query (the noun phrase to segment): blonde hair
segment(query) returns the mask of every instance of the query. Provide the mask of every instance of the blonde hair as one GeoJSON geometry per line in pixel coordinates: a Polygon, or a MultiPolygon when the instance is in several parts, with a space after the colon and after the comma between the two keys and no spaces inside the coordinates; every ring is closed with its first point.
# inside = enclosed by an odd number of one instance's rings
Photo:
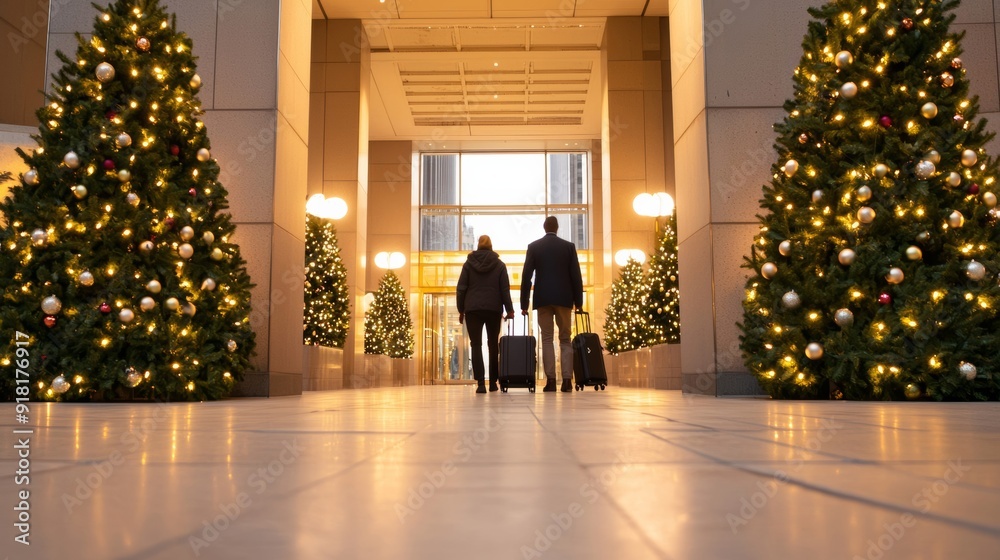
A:
{"type": "Polygon", "coordinates": [[[492,250],[492,243],[491,238],[487,235],[481,235],[478,240],[478,245],[477,250],[492,250]]]}

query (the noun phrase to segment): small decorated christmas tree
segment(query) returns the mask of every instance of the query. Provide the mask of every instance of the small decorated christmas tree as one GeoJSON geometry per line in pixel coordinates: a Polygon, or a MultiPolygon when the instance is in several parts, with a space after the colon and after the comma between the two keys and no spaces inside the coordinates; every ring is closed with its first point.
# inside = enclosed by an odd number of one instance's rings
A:
{"type": "Polygon", "coordinates": [[[393,358],[412,358],[413,351],[412,319],[410,315],[405,292],[399,279],[394,272],[388,271],[381,280],[373,302],[365,319],[365,354],[383,354],[393,358]]]}
{"type": "Polygon", "coordinates": [[[612,284],[611,301],[606,310],[604,329],[604,340],[606,348],[613,354],[636,349],[646,346],[649,336],[649,329],[646,312],[648,288],[642,264],[631,257],[622,269],[619,276],[612,284]]]}
{"type": "Polygon", "coordinates": [[[805,398],[994,400],[1000,398],[1000,321],[996,312],[1000,302],[996,181],[998,164],[982,148],[993,136],[986,133],[960,56],[962,35],[949,31],[958,0],[838,0],[810,10],[813,18],[803,43],[804,54],[794,76],[795,96],[784,105],[788,115],[776,128],[778,157],[771,184],[764,189],[762,226],[746,264],[754,272],[747,285],[742,342],[746,365],[773,397],[805,398]]]}
{"type": "Polygon", "coordinates": [[[349,328],[350,316],[349,290],[347,284],[347,270],[341,258],[335,227],[332,221],[307,214],[306,229],[306,250],[304,336],[304,344],[311,345],[343,348],[349,328]]]}
{"type": "MultiPolygon", "coordinates": [[[[201,86],[190,42],[156,0],[117,1],[99,14],[90,39],[78,35],[79,47],[74,58],[57,53],[64,64],[57,72],[48,105],[39,110],[38,148],[31,153],[19,152],[29,167],[2,206],[7,223],[0,233],[4,274],[0,281],[3,297],[3,331],[29,335],[31,388],[36,398],[71,400],[129,398],[198,400],[224,397],[249,366],[255,338],[250,325],[250,278],[233,236],[235,227],[227,213],[227,192],[217,180],[220,168],[212,156],[197,94],[201,86]]],[[[12,335],[0,353],[5,364],[16,355],[12,335]]],[[[5,376],[2,387],[5,399],[14,395],[13,376],[5,376]]]]}
{"type": "Polygon", "coordinates": [[[680,329],[677,246],[676,219],[672,213],[659,229],[656,252],[651,256],[647,278],[649,293],[646,308],[646,313],[649,336],[648,344],[652,345],[668,343],[675,344],[680,342],[680,329]]]}

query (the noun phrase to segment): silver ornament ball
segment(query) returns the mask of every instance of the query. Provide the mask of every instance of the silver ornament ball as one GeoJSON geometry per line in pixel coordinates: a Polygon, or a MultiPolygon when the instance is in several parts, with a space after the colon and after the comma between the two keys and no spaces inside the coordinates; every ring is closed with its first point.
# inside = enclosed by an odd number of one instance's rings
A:
{"type": "Polygon", "coordinates": [[[782,296],[781,300],[784,307],[788,309],[794,309],[798,308],[801,304],[801,299],[799,295],[794,291],[789,291],[782,296]]]}
{"type": "Polygon", "coordinates": [[[131,323],[135,317],[134,313],[131,309],[125,308],[119,312],[119,317],[120,321],[126,324],[131,323]]]}
{"type": "Polygon", "coordinates": [[[220,261],[225,257],[225,255],[222,250],[218,248],[214,248],[211,253],[210,255],[213,260],[220,261]]]}
{"type": "Polygon", "coordinates": [[[52,391],[58,394],[63,394],[67,392],[70,388],[70,384],[63,375],[59,375],[52,381],[51,385],[52,391]]]}
{"type": "Polygon", "coordinates": [[[177,310],[180,305],[179,301],[175,298],[170,298],[165,301],[165,305],[167,309],[173,311],[177,310]]]}
{"type": "Polygon", "coordinates": [[[37,247],[41,247],[45,246],[48,242],[49,237],[47,232],[42,229],[36,229],[32,232],[31,237],[32,243],[37,247]]]}
{"type": "Polygon", "coordinates": [[[132,143],[132,137],[128,134],[123,132],[116,137],[116,145],[120,148],[124,148],[129,147],[132,143]]]}
{"type": "Polygon", "coordinates": [[[889,170],[888,166],[882,163],[875,165],[874,169],[874,173],[876,177],[880,179],[885,177],[888,174],[889,170]]]}
{"type": "Polygon", "coordinates": [[[892,267],[888,273],[885,277],[886,281],[891,284],[899,284],[903,282],[905,278],[905,275],[901,268],[896,267],[892,267]]]}
{"type": "Polygon", "coordinates": [[[118,177],[121,183],[125,183],[131,181],[131,175],[130,171],[126,169],[123,169],[118,172],[118,177]]]}
{"type": "Polygon", "coordinates": [[[976,366],[970,363],[962,361],[964,362],[960,362],[958,369],[961,376],[966,380],[970,381],[974,380],[977,376],[977,370],[976,366]]]}
{"type": "Polygon", "coordinates": [[[792,248],[792,244],[789,240],[785,240],[780,243],[778,247],[779,253],[783,256],[788,256],[791,252],[792,248]]]}
{"type": "Polygon", "coordinates": [[[974,281],[981,281],[986,276],[986,269],[984,265],[976,261],[971,261],[966,267],[966,274],[968,278],[974,281]]]}
{"type": "Polygon", "coordinates": [[[834,318],[836,324],[842,328],[845,328],[853,325],[854,321],[854,314],[850,309],[844,308],[836,310],[834,318]]]}
{"type": "Polygon", "coordinates": [[[960,186],[962,182],[962,178],[960,174],[956,172],[950,172],[946,181],[949,186],[955,188],[960,186]]]}
{"type": "Polygon", "coordinates": [[[854,58],[852,54],[848,51],[844,50],[837,53],[835,57],[835,63],[837,67],[842,69],[853,64],[854,58]]]}
{"type": "Polygon", "coordinates": [[[197,310],[194,304],[187,301],[182,307],[182,312],[186,315],[193,317],[195,315],[197,310]]]}
{"type": "Polygon", "coordinates": [[[796,174],[799,168],[799,163],[793,159],[789,159],[784,166],[784,172],[786,176],[790,178],[796,174]]]}
{"type": "Polygon", "coordinates": [[[849,100],[854,98],[858,94],[858,89],[857,85],[853,82],[847,82],[840,87],[840,93],[842,97],[849,100]]]}
{"type": "Polygon", "coordinates": [[[140,304],[140,309],[144,311],[150,311],[154,309],[156,304],[155,300],[151,297],[147,296],[141,299],[140,304]]]}
{"type": "Polygon", "coordinates": [[[190,241],[194,237],[195,233],[193,228],[189,226],[184,226],[180,231],[180,236],[182,240],[186,241],[190,241]]]}
{"type": "Polygon", "coordinates": [[[935,150],[931,150],[925,155],[924,159],[936,165],[940,164],[941,158],[940,153],[935,150]]]}
{"type": "Polygon", "coordinates": [[[857,215],[859,221],[864,224],[869,224],[873,222],[876,218],[876,214],[875,210],[871,208],[866,206],[859,209],[857,215]]]}
{"type": "Polygon", "coordinates": [[[56,315],[62,310],[62,302],[55,296],[48,296],[41,301],[41,308],[44,313],[48,315],[56,315]]]}
{"type": "Polygon", "coordinates": [[[87,196],[88,192],[87,188],[82,185],[77,185],[73,187],[72,186],[71,190],[75,198],[81,199],[81,200],[87,196]]]}
{"type": "Polygon", "coordinates": [[[856,252],[849,248],[841,250],[838,256],[838,260],[841,265],[848,266],[854,263],[856,256],[856,252]]]}
{"type": "Polygon", "coordinates": [[[140,200],[139,196],[135,193],[129,193],[126,195],[126,199],[127,203],[133,206],[138,206],[140,200]]]}
{"type": "Polygon", "coordinates": [[[821,201],[823,198],[824,194],[822,190],[814,190],[811,196],[812,200],[813,203],[817,203],[821,201]]]}
{"type": "Polygon", "coordinates": [[[235,352],[238,348],[238,344],[233,340],[229,340],[226,344],[226,348],[230,353],[235,352]]]}
{"type": "Polygon", "coordinates": [[[157,294],[161,293],[162,287],[160,282],[154,279],[147,283],[146,288],[150,293],[157,294]]]}
{"type": "Polygon", "coordinates": [[[32,168],[25,172],[23,176],[25,184],[32,186],[39,184],[39,175],[37,169],[32,168]]]}
{"type": "Polygon", "coordinates": [[[152,252],[154,248],[154,242],[146,240],[140,243],[139,249],[145,254],[152,252]]]}
{"type": "Polygon", "coordinates": [[[775,263],[768,262],[763,264],[761,268],[761,275],[766,279],[770,279],[774,277],[778,272],[778,268],[775,263]]]}
{"type": "Polygon", "coordinates": [[[188,259],[194,255],[194,251],[193,246],[187,243],[185,243],[180,245],[178,249],[178,253],[181,258],[188,259]]]}
{"type": "Polygon", "coordinates": [[[103,62],[98,64],[95,70],[95,74],[98,80],[103,83],[107,83],[115,77],[115,69],[110,63],[103,62]]]}
{"type": "Polygon", "coordinates": [[[908,383],[904,388],[904,396],[908,399],[914,400],[920,397],[921,391],[919,387],[912,383],[908,383]]]}
{"type": "Polygon", "coordinates": [[[971,167],[975,165],[978,161],[978,156],[974,150],[967,149],[962,152],[961,159],[962,165],[966,167],[971,167]]]}
{"type": "Polygon", "coordinates": [[[217,285],[214,279],[210,278],[206,278],[201,285],[201,289],[204,291],[213,291],[216,289],[217,285]]]}
{"type": "Polygon", "coordinates": [[[126,376],[126,385],[131,388],[137,387],[143,380],[143,376],[133,367],[129,367],[125,372],[126,376]]]}
{"type": "Polygon", "coordinates": [[[856,194],[857,199],[862,202],[865,202],[871,199],[873,193],[870,187],[866,186],[862,186],[857,189],[856,194]]]}
{"type": "Polygon", "coordinates": [[[214,243],[215,239],[215,235],[210,231],[206,231],[203,235],[203,239],[204,241],[207,245],[211,245],[214,243]]]}
{"type": "Polygon", "coordinates": [[[994,208],[997,204],[997,197],[994,193],[990,192],[985,192],[982,196],[983,203],[989,208],[994,208]]]}
{"type": "Polygon", "coordinates": [[[926,231],[924,231],[917,235],[916,238],[917,242],[925,243],[930,240],[930,232],[926,231]]]}
{"type": "Polygon", "coordinates": [[[935,164],[929,161],[923,160],[916,164],[915,171],[916,176],[921,179],[926,179],[932,176],[936,171],[935,164]]]}
{"type": "Polygon", "coordinates": [[[818,360],[822,358],[824,353],[823,345],[815,342],[811,342],[806,346],[805,353],[806,357],[812,360],[818,360]]]}
{"type": "Polygon", "coordinates": [[[75,169],[79,168],[81,163],[78,155],[75,152],[71,151],[64,156],[63,161],[66,166],[71,169],[75,169]]]}
{"type": "Polygon", "coordinates": [[[197,74],[196,74],[191,78],[190,83],[190,87],[194,89],[198,88],[202,85],[202,81],[199,75],[197,74]]]}
{"type": "Polygon", "coordinates": [[[951,213],[948,219],[948,225],[952,228],[960,228],[964,226],[965,220],[964,215],[960,211],[956,210],[951,213]]]}
{"type": "Polygon", "coordinates": [[[211,157],[210,151],[205,148],[200,148],[197,153],[197,159],[202,162],[207,162],[211,157]]]}
{"type": "Polygon", "coordinates": [[[95,281],[94,275],[88,271],[83,271],[78,277],[78,281],[81,285],[85,287],[89,287],[93,285],[95,281]]]}

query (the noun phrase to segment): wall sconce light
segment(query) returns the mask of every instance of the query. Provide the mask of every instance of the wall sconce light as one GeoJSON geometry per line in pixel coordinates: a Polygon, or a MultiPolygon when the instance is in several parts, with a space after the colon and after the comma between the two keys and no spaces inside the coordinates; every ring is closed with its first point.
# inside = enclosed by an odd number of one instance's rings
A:
{"type": "Polygon", "coordinates": [[[316,194],[309,198],[306,205],[306,212],[314,216],[325,219],[339,220],[346,216],[348,209],[347,203],[343,199],[336,197],[327,198],[321,194],[316,194]]]}
{"type": "Polygon", "coordinates": [[[615,262],[620,266],[625,266],[628,262],[630,258],[639,262],[640,264],[644,264],[646,260],[646,256],[643,251],[636,249],[621,249],[615,255],[615,262]]]}
{"type": "Polygon", "coordinates": [[[673,198],[668,194],[663,192],[653,194],[647,193],[642,193],[635,197],[633,201],[633,208],[636,213],[641,216],[652,217],[662,217],[672,215],[675,209],[675,203],[673,198]]]}
{"type": "Polygon", "coordinates": [[[404,254],[397,252],[381,252],[376,254],[374,260],[376,267],[382,269],[395,270],[403,267],[406,263],[406,258],[404,254]]]}

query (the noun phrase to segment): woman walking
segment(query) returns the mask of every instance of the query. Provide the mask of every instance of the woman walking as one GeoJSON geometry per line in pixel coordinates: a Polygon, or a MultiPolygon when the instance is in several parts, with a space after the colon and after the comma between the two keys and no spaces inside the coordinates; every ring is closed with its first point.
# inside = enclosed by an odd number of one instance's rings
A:
{"type": "Polygon", "coordinates": [[[487,334],[490,392],[498,390],[497,379],[499,368],[499,337],[503,311],[507,311],[507,319],[513,319],[514,313],[510,292],[508,272],[506,266],[492,249],[492,242],[489,236],[483,235],[478,240],[477,250],[469,254],[461,273],[457,288],[457,303],[460,324],[466,321],[471,345],[473,370],[477,385],[477,393],[486,393],[485,382],[485,370],[482,352],[482,335],[484,326],[487,334]]]}

